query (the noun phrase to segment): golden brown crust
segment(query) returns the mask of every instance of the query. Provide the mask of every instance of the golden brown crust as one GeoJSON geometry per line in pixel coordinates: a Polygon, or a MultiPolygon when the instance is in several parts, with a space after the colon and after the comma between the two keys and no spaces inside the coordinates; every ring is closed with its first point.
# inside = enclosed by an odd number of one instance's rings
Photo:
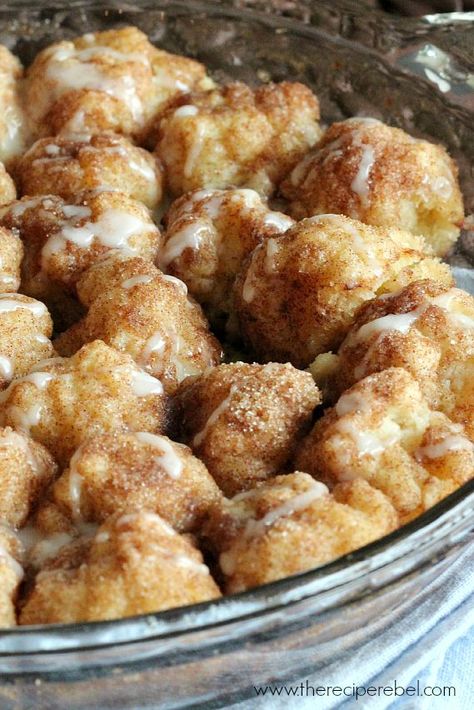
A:
{"type": "Polygon", "coordinates": [[[229,189],[225,190],[204,190],[187,193],[172,204],[165,218],[166,224],[163,247],[160,253],[159,262],[163,270],[183,280],[187,285],[191,294],[202,304],[212,323],[222,326],[232,311],[232,286],[243,261],[261,241],[284,232],[294,223],[291,218],[279,212],[272,212],[256,191],[245,189],[229,189]]]}
{"type": "Polygon", "coordinates": [[[449,267],[427,253],[423,239],[397,229],[383,230],[368,226],[340,215],[325,215],[302,220],[283,235],[257,247],[244,265],[235,283],[235,306],[241,329],[248,345],[260,360],[290,361],[298,367],[306,367],[318,353],[337,348],[354,320],[357,309],[374,295],[396,291],[411,281],[430,275],[442,283],[452,285],[453,281],[449,267]]]}
{"type": "Polygon", "coordinates": [[[165,167],[169,187],[175,196],[189,191],[205,188],[250,187],[265,195],[272,194],[277,184],[320,136],[318,100],[307,87],[298,83],[285,82],[261,86],[254,91],[244,84],[236,82],[210,91],[192,94],[181,98],[166,111],[160,123],[159,138],[156,150],[165,167]]]}
{"type": "Polygon", "coordinates": [[[183,383],[178,393],[176,402],[178,407],[185,441],[204,462],[224,493],[228,496],[249,488],[283,470],[299,440],[310,425],[312,412],[320,400],[319,393],[308,373],[298,371],[290,365],[270,364],[265,366],[235,363],[214,368],[197,378],[191,378],[183,383]]]}
{"type": "Polygon", "coordinates": [[[0,414],[2,425],[8,425],[30,433],[31,437],[46,446],[61,466],[65,466],[76,448],[86,439],[95,434],[135,430],[144,431],[162,431],[166,423],[165,400],[161,383],[137,367],[129,355],[120,353],[99,340],[85,346],[71,358],[57,358],[43,362],[24,378],[14,381],[2,395],[0,414]]]}
{"type": "MultiPolygon", "coordinates": [[[[16,176],[21,196],[56,195],[74,204],[79,195],[89,190],[117,190],[153,209],[161,202],[163,190],[163,181],[161,164],[150,152],[132,145],[125,137],[111,134],[101,134],[92,136],[81,136],[75,135],[68,137],[59,136],[39,139],[21,158],[16,167],[16,176]]],[[[5,203],[15,199],[14,195],[5,203]]]]}
{"type": "Polygon", "coordinates": [[[4,226],[0,226],[0,252],[1,256],[0,271],[0,293],[17,291],[20,285],[20,268],[24,254],[24,250],[22,242],[14,232],[4,226]]]}
{"type": "Polygon", "coordinates": [[[212,334],[198,304],[187,297],[186,285],[176,279],[164,275],[147,261],[139,258],[127,259],[113,254],[110,258],[93,265],[78,283],[79,294],[90,307],[85,317],[56,339],[55,346],[60,355],[70,356],[84,344],[99,338],[117,350],[129,354],[139,366],[162,381],[168,393],[172,393],[181,381],[190,375],[196,375],[221,361],[221,346],[212,334]],[[91,293],[97,294],[91,302],[91,293]]]}
{"type": "Polygon", "coordinates": [[[313,150],[304,157],[282,184],[282,193],[291,201],[291,213],[298,219],[328,212],[344,214],[371,225],[390,228],[394,225],[425,237],[437,255],[445,255],[457,238],[464,213],[456,165],[442,146],[415,139],[401,130],[371,119],[353,118],[331,126],[313,150]]]}
{"type": "Polygon", "coordinates": [[[131,510],[151,511],[158,514],[179,532],[189,532],[198,530],[210,506],[220,499],[221,493],[203,463],[193,455],[188,447],[174,442],[166,437],[146,432],[97,436],[84,443],[75,453],[68,467],[54,485],[52,491],[52,499],[62,511],[75,521],[103,523],[111,514],[125,513],[131,510]]]}
{"type": "Polygon", "coordinates": [[[221,594],[203,561],[200,553],[187,538],[177,534],[158,516],[145,511],[111,516],[101,527],[91,542],[63,549],[55,559],[48,561],[36,577],[32,590],[26,599],[20,615],[20,624],[69,623],[122,618],[218,598],[221,594]]]}
{"type": "Polygon", "coordinates": [[[220,569],[225,579],[225,592],[230,593],[238,592],[314,568],[373,541],[396,528],[398,524],[398,517],[388,499],[364,480],[360,480],[338,486],[331,496],[325,486],[304,473],[296,472],[288,475],[282,475],[261,484],[257,487],[230,500],[224,499],[213,508],[203,533],[209,545],[219,556],[220,569]]]}
{"type": "Polygon", "coordinates": [[[327,411],[301,445],[295,459],[295,466],[332,486],[340,482],[362,478],[388,496],[404,523],[420,514],[474,476],[474,447],[460,424],[455,424],[443,414],[432,410],[416,382],[405,369],[391,368],[365,378],[342,395],[334,408],[327,411]]]}

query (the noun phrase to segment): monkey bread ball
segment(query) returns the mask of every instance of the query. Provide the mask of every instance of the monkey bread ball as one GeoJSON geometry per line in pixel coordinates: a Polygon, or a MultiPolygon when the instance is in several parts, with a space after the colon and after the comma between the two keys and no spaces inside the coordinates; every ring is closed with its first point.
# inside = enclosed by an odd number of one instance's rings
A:
{"type": "Polygon", "coordinates": [[[53,281],[72,291],[81,274],[110,251],[140,256],[153,262],[157,255],[161,240],[160,232],[154,223],[147,208],[141,203],[120,192],[110,191],[97,192],[91,191],[78,196],[73,204],[68,204],[61,198],[53,195],[26,197],[7,206],[1,219],[1,223],[20,236],[26,248],[22,269],[22,291],[39,296],[47,295],[49,282],[53,281]]]}
{"type": "Polygon", "coordinates": [[[36,502],[56,475],[57,467],[49,452],[41,445],[22,432],[7,428],[0,428],[0,521],[14,528],[22,527],[36,502]]]}
{"type": "Polygon", "coordinates": [[[98,295],[91,303],[85,296],[89,309],[84,318],[59,336],[55,342],[55,348],[61,355],[69,356],[84,344],[98,338],[118,350],[128,353],[138,365],[154,376],[161,379],[167,392],[172,393],[186,376],[199,374],[209,367],[218,364],[221,358],[221,346],[211,332],[199,305],[188,298],[185,284],[174,278],[163,274],[148,261],[138,258],[128,260],[130,268],[125,275],[124,270],[127,260],[113,255],[108,259],[92,266],[78,283],[79,296],[91,289],[98,295]],[[118,271],[111,276],[111,263],[118,264],[118,271]]]}
{"type": "Polygon", "coordinates": [[[298,219],[324,213],[340,213],[372,225],[390,229],[394,226],[424,236],[436,255],[444,255],[458,238],[464,214],[462,196],[459,188],[457,166],[442,146],[414,138],[403,131],[371,118],[353,118],[332,125],[311,152],[307,154],[284,181],[281,188],[285,197],[291,201],[291,214],[298,219]]]}
{"type": "Polygon", "coordinates": [[[23,295],[15,293],[2,293],[0,297],[0,388],[4,388],[13,379],[27,374],[32,367],[42,360],[52,357],[55,353],[50,338],[52,334],[53,326],[51,317],[45,305],[41,302],[23,295]]]}
{"type": "Polygon", "coordinates": [[[259,484],[251,490],[237,495],[230,500],[224,499],[213,507],[208,521],[204,527],[203,534],[208,544],[218,556],[220,570],[225,581],[224,588],[226,593],[235,593],[314,568],[365,545],[394,530],[398,524],[397,514],[388,499],[362,479],[338,485],[331,494],[325,485],[302,471],[280,476],[259,484]]]}
{"type": "Polygon", "coordinates": [[[0,162],[0,205],[5,205],[16,199],[17,193],[16,187],[14,182],[12,178],[6,170],[2,162],[0,162]]]}
{"type": "Polygon", "coordinates": [[[297,370],[290,365],[273,363],[265,365],[234,363],[210,369],[197,378],[191,378],[182,384],[176,398],[184,440],[205,464],[219,486],[226,495],[233,495],[281,472],[291,457],[298,442],[310,426],[313,411],[320,401],[320,395],[309,373],[297,370]]]}
{"type": "Polygon", "coordinates": [[[282,213],[271,211],[256,191],[248,189],[229,189],[225,190],[202,190],[189,193],[179,198],[173,203],[166,216],[166,228],[163,247],[160,252],[159,262],[162,269],[184,281],[192,294],[203,306],[211,322],[218,324],[232,312],[231,299],[233,283],[243,261],[259,243],[269,237],[281,234],[294,224],[293,220],[282,213]]]}
{"type": "Polygon", "coordinates": [[[26,149],[29,137],[29,133],[20,93],[23,76],[23,69],[19,60],[4,46],[0,44],[0,161],[12,167],[17,159],[26,149]]]}
{"type": "Polygon", "coordinates": [[[257,247],[244,265],[235,283],[235,307],[243,337],[260,360],[290,361],[297,367],[307,367],[317,354],[337,348],[354,320],[358,308],[376,295],[396,291],[413,280],[430,277],[448,285],[454,284],[448,265],[429,255],[423,238],[394,228],[384,229],[374,228],[340,215],[322,215],[303,220],[279,237],[266,240],[257,247]]]}
{"type": "Polygon", "coordinates": [[[99,340],[86,345],[71,358],[55,358],[41,362],[25,376],[13,381],[7,390],[0,394],[0,421],[2,426],[10,426],[30,434],[32,438],[46,446],[61,466],[66,466],[71,456],[81,443],[93,435],[116,432],[137,431],[161,431],[165,425],[165,399],[161,382],[136,366],[130,356],[118,352],[99,340]]]}
{"type": "Polygon", "coordinates": [[[372,300],[363,306],[336,355],[329,356],[325,354],[318,356],[310,368],[316,380],[332,399],[359,380],[368,375],[392,367],[403,367],[414,377],[432,408],[441,410],[453,420],[464,425],[469,436],[474,439],[474,396],[470,382],[474,360],[474,298],[461,289],[453,288],[428,280],[414,282],[398,293],[372,300]]]}
{"type": "Polygon", "coordinates": [[[213,84],[206,77],[204,66],[190,59],[174,55],[154,47],[143,32],[134,27],[124,27],[103,32],[89,33],[68,41],[60,41],[49,46],[38,54],[27,72],[25,86],[26,107],[36,137],[65,133],[94,134],[110,131],[123,134],[138,140],[143,140],[153,124],[156,114],[175,96],[195,88],[206,88],[213,84]]]}
{"type": "Polygon", "coordinates": [[[254,90],[242,83],[237,82],[218,88],[182,97],[163,113],[159,126],[159,137],[156,150],[164,165],[168,185],[173,195],[178,196],[189,191],[206,188],[249,187],[264,195],[273,193],[278,183],[320,137],[318,100],[309,88],[299,83],[285,82],[261,86],[254,90]]]}
{"type": "Polygon", "coordinates": [[[343,394],[333,409],[327,410],[301,445],[295,459],[295,466],[332,486],[338,483],[363,478],[389,498],[400,515],[401,522],[405,522],[422,513],[474,476],[474,447],[461,424],[452,422],[446,415],[431,409],[418,384],[407,371],[401,368],[391,368],[365,378],[343,394]]]}
{"type": "Polygon", "coordinates": [[[20,269],[24,255],[23,243],[13,231],[0,225],[0,293],[5,292],[13,292],[17,291],[20,285],[20,269]]]}
{"type": "Polygon", "coordinates": [[[20,562],[23,552],[21,544],[13,531],[6,526],[0,523],[0,628],[8,628],[16,625],[16,609],[15,609],[19,588],[24,576],[24,571],[20,562]]]}
{"type": "Polygon", "coordinates": [[[147,432],[128,433],[96,436],[83,443],[72,457],[69,466],[53,486],[52,498],[59,508],[75,521],[97,522],[102,523],[113,513],[125,513],[130,510],[147,510],[158,514],[180,533],[198,530],[210,506],[221,497],[221,493],[203,463],[193,455],[190,449],[165,437],[147,432]]]}
{"type": "Polygon", "coordinates": [[[56,558],[47,561],[36,577],[31,591],[27,596],[20,615],[20,624],[72,623],[122,618],[215,599],[222,596],[202,559],[202,555],[185,536],[178,535],[159,515],[144,511],[112,516],[102,525],[91,541],[62,548],[56,558]]]}
{"type": "MultiPolygon", "coordinates": [[[[72,135],[68,137],[60,136],[43,138],[35,142],[31,147],[20,159],[16,167],[16,174],[21,196],[48,195],[56,195],[74,204],[80,194],[88,190],[121,192],[153,209],[157,207],[162,199],[163,185],[162,169],[156,158],[149,152],[133,145],[124,137],[111,134],[103,134],[91,136],[72,135]]],[[[15,199],[15,195],[8,200],[15,199]]]]}

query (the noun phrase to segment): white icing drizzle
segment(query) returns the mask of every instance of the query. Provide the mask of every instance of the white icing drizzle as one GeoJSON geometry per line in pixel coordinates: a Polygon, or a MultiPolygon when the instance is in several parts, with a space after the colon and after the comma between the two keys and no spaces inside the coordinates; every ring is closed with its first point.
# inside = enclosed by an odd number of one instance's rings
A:
{"type": "Polygon", "coordinates": [[[183,105],[174,111],[173,117],[180,118],[184,117],[195,116],[198,112],[198,108],[193,105],[183,105]]]}
{"type": "Polygon", "coordinates": [[[123,281],[121,285],[124,289],[128,290],[139,284],[146,284],[150,282],[155,278],[151,275],[138,275],[133,277],[132,277],[123,281]]]}
{"type": "Polygon", "coordinates": [[[68,490],[72,516],[73,520],[77,521],[81,519],[81,503],[83,483],[83,478],[77,469],[77,465],[82,453],[82,445],[75,452],[71,458],[69,465],[69,486],[68,490]]]}
{"type": "Polygon", "coordinates": [[[6,380],[11,380],[13,374],[14,368],[12,359],[4,355],[0,355],[0,375],[6,380]]]}
{"type": "Polygon", "coordinates": [[[238,389],[238,385],[236,383],[231,386],[228,394],[213,411],[206,422],[204,426],[194,437],[192,442],[193,446],[200,446],[207,435],[211,427],[216,423],[223,412],[228,408],[233,396],[238,389]]]}
{"type": "Polygon", "coordinates": [[[283,213],[279,212],[270,211],[264,216],[263,222],[265,226],[271,226],[277,228],[280,232],[284,232],[296,223],[292,218],[288,216],[283,213]]]}
{"type": "Polygon", "coordinates": [[[356,143],[362,150],[358,171],[352,181],[351,186],[352,191],[358,195],[363,206],[367,205],[369,192],[369,178],[375,159],[375,155],[373,147],[367,144],[363,144],[361,141],[356,143]]]}
{"type": "Polygon", "coordinates": [[[170,441],[164,437],[145,432],[138,432],[133,435],[139,442],[159,450],[161,452],[153,457],[156,462],[164,471],[167,475],[176,480],[180,477],[183,469],[183,465],[179,455],[170,441]]]}
{"type": "Polygon", "coordinates": [[[145,371],[136,369],[131,372],[131,385],[133,393],[138,397],[147,396],[158,394],[163,394],[164,391],[163,386],[159,379],[152,376],[145,371]]]}
{"type": "Polygon", "coordinates": [[[172,261],[181,256],[184,251],[188,248],[194,250],[198,249],[201,243],[203,234],[209,228],[207,224],[191,222],[173,234],[166,242],[159,258],[161,267],[166,268],[172,261]]]}
{"type": "Polygon", "coordinates": [[[435,459],[441,458],[452,452],[461,451],[468,451],[474,454],[474,444],[466,437],[460,434],[450,434],[448,433],[441,441],[421,447],[416,452],[416,458],[420,459],[424,458],[435,459]]]}
{"type": "Polygon", "coordinates": [[[280,242],[276,239],[270,238],[265,241],[266,247],[264,263],[264,268],[267,274],[271,274],[275,268],[275,262],[274,260],[279,248],[280,242]]]}
{"type": "Polygon", "coordinates": [[[146,367],[149,363],[150,358],[155,354],[162,355],[164,351],[167,343],[160,332],[156,332],[146,340],[140,356],[140,363],[146,367]]]}
{"type": "Polygon", "coordinates": [[[368,405],[367,399],[362,393],[355,391],[342,395],[339,399],[335,407],[336,415],[341,416],[359,411],[367,411],[368,405]]]}
{"type": "MultiPolygon", "coordinates": [[[[50,258],[56,253],[65,249],[69,241],[81,248],[88,249],[96,238],[102,246],[112,249],[116,249],[131,255],[137,253],[136,248],[132,247],[129,242],[131,237],[143,231],[150,231],[150,225],[124,211],[111,208],[103,212],[95,222],[87,222],[80,226],[74,226],[67,224],[58,232],[52,235],[45,244],[42,250],[42,266],[46,271],[50,258]]],[[[88,217],[92,214],[88,207],[70,205],[64,208],[65,216],[74,219],[88,217]]]]}
{"type": "Polygon", "coordinates": [[[187,286],[183,281],[178,278],[171,275],[164,275],[163,274],[162,279],[171,283],[178,288],[178,290],[185,296],[189,295],[188,294],[188,290],[187,286]]]}
{"type": "Polygon", "coordinates": [[[42,302],[33,300],[29,301],[24,301],[19,298],[18,294],[0,294],[0,313],[9,312],[21,309],[29,310],[36,316],[41,316],[48,313],[46,306],[42,302]]]}
{"type": "Polygon", "coordinates": [[[184,178],[190,178],[196,166],[196,164],[204,146],[204,141],[205,131],[204,126],[200,123],[196,123],[194,128],[195,130],[194,140],[188,151],[184,167],[184,178]]]}

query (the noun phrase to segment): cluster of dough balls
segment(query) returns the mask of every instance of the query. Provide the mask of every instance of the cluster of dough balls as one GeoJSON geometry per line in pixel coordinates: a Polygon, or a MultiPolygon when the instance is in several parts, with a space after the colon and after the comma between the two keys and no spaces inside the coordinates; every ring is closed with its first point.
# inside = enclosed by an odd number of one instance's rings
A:
{"type": "Polygon", "coordinates": [[[111,132],[119,133],[142,142],[152,129],[157,116],[170,100],[193,89],[206,89],[212,85],[203,65],[188,58],[174,55],[154,47],[143,32],[134,27],[86,34],[71,41],[61,41],[51,45],[39,53],[26,73],[25,88],[26,110],[36,137],[75,133],[84,134],[111,132]]]}
{"type": "Polygon", "coordinates": [[[388,229],[374,228],[341,215],[323,215],[302,220],[279,237],[267,239],[256,247],[240,272],[235,284],[235,307],[242,333],[252,352],[261,360],[291,361],[296,367],[307,367],[318,354],[338,347],[354,320],[359,307],[374,296],[394,292],[417,278],[431,278],[452,286],[453,280],[449,267],[431,254],[422,237],[394,228],[388,229]]]}
{"type": "Polygon", "coordinates": [[[432,247],[435,254],[444,255],[458,238],[464,214],[462,198],[457,179],[457,167],[443,147],[423,140],[416,139],[399,129],[388,126],[374,119],[354,118],[331,125],[312,152],[308,153],[284,181],[281,188],[283,193],[290,201],[290,213],[297,219],[325,213],[340,213],[372,225],[390,229],[395,225],[402,229],[423,235],[432,247]]]}
{"type": "Polygon", "coordinates": [[[342,394],[334,407],[326,411],[323,417],[317,421],[308,437],[303,441],[295,459],[295,467],[316,476],[330,486],[353,480],[365,479],[389,498],[400,516],[401,523],[405,523],[428,509],[474,476],[474,446],[463,426],[430,407],[419,386],[406,369],[390,368],[365,378],[342,394]]]}
{"type": "Polygon", "coordinates": [[[444,149],[371,119],[348,119],[321,131],[318,99],[306,85],[288,81],[251,88],[240,82],[216,86],[201,63],[157,49],[138,28],[126,27],[58,42],[41,51],[26,72],[8,49],[0,47],[0,161],[0,224],[0,626],[109,620],[212,600],[321,566],[374,541],[427,510],[474,476],[474,299],[455,287],[449,267],[440,261],[457,238],[464,213],[455,165],[444,149]],[[224,351],[211,328],[226,339],[224,351]]]}
{"type": "Polygon", "coordinates": [[[86,343],[99,339],[118,350],[129,354],[138,365],[162,381],[168,393],[173,392],[181,381],[191,375],[195,375],[220,362],[221,347],[210,331],[199,305],[188,298],[185,284],[173,277],[164,275],[149,261],[139,258],[129,258],[113,255],[106,260],[100,261],[90,268],[78,282],[77,287],[80,298],[88,310],[84,318],[60,335],[55,342],[55,347],[61,355],[70,356],[86,343]]]}
{"type": "Polygon", "coordinates": [[[285,214],[271,210],[256,191],[248,189],[228,189],[224,190],[200,190],[189,193],[174,201],[166,215],[166,229],[164,235],[164,244],[160,252],[159,262],[162,269],[184,281],[193,297],[202,304],[211,322],[218,327],[232,314],[232,289],[234,281],[244,261],[259,243],[270,237],[280,235],[295,223],[285,214]]]}

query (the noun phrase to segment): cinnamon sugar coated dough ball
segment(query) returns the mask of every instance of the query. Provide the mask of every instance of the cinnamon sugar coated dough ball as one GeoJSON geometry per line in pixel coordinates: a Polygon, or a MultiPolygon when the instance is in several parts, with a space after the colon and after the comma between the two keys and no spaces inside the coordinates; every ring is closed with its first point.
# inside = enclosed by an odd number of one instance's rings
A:
{"type": "Polygon", "coordinates": [[[195,87],[206,87],[213,84],[206,77],[205,68],[197,62],[155,48],[144,34],[134,26],[95,33],[89,33],[69,41],[56,42],[40,52],[27,72],[25,91],[28,114],[37,136],[54,135],[58,133],[97,133],[112,131],[141,139],[145,138],[156,115],[170,99],[195,87]]]}
{"type": "Polygon", "coordinates": [[[25,197],[7,206],[1,219],[2,223],[19,235],[26,247],[23,265],[22,288],[25,292],[47,295],[50,281],[62,285],[72,292],[81,274],[110,251],[140,256],[151,261],[155,261],[161,241],[160,233],[153,221],[147,208],[141,203],[120,192],[97,192],[91,191],[79,196],[73,204],[67,204],[62,198],[52,195],[33,197],[25,197]]]}
{"type": "Polygon", "coordinates": [[[24,524],[33,507],[38,501],[41,495],[57,473],[57,466],[48,451],[40,444],[34,441],[24,433],[15,431],[11,427],[0,428],[0,521],[10,526],[18,528],[24,524]]]}
{"type": "Polygon", "coordinates": [[[0,44],[0,160],[10,167],[26,148],[29,136],[24,112],[21,99],[20,90],[23,74],[23,69],[19,60],[4,46],[0,44]]]}
{"type": "Polygon", "coordinates": [[[377,229],[340,215],[322,215],[301,221],[280,237],[268,240],[256,248],[242,269],[235,283],[235,306],[241,329],[246,341],[258,358],[264,360],[291,361],[296,367],[307,367],[317,354],[337,348],[352,323],[358,308],[376,295],[393,292],[417,278],[432,278],[448,285],[454,284],[449,267],[428,254],[423,238],[397,229],[377,229]]]}
{"type": "MultiPolygon", "coordinates": [[[[89,309],[85,317],[57,338],[54,346],[61,355],[69,356],[85,343],[99,338],[109,345],[132,356],[136,363],[154,376],[161,379],[167,392],[173,392],[181,381],[190,375],[196,375],[221,361],[221,347],[210,331],[199,305],[188,299],[185,285],[173,277],[166,276],[143,259],[135,258],[128,275],[117,281],[116,274],[110,279],[110,262],[119,263],[119,274],[125,261],[112,256],[108,261],[100,262],[90,268],[85,276],[87,287],[101,293],[89,304],[89,309]]],[[[80,294],[84,291],[80,279],[78,288],[80,294]]]]}
{"type": "Polygon", "coordinates": [[[50,358],[56,353],[50,340],[53,330],[53,323],[50,315],[45,305],[41,302],[21,294],[13,293],[0,294],[0,388],[4,388],[13,379],[27,374],[32,367],[44,359],[50,358]]]}
{"type": "Polygon", "coordinates": [[[326,486],[305,473],[297,472],[288,475],[281,475],[229,500],[224,499],[214,507],[203,532],[210,545],[219,556],[220,568],[225,580],[225,593],[235,593],[312,569],[373,541],[397,528],[398,519],[394,509],[386,497],[363,480],[338,485],[331,495],[326,486]]]}
{"type": "Polygon", "coordinates": [[[245,189],[230,189],[226,190],[201,190],[184,195],[173,203],[166,217],[165,243],[160,253],[159,262],[163,270],[183,280],[187,285],[191,293],[203,306],[212,322],[218,323],[231,312],[232,285],[243,261],[259,243],[269,237],[281,234],[295,223],[291,218],[279,212],[271,211],[256,191],[245,189]]]}
{"type": "Polygon", "coordinates": [[[431,406],[442,411],[452,419],[464,425],[469,436],[474,439],[474,393],[471,384],[474,365],[474,298],[461,289],[451,288],[430,280],[414,282],[398,293],[373,300],[363,306],[336,355],[329,357],[325,354],[318,357],[311,366],[311,371],[316,380],[333,398],[367,375],[393,367],[403,367],[414,377],[431,406]]]}
{"type": "Polygon", "coordinates": [[[179,99],[164,114],[159,126],[159,138],[156,150],[164,165],[167,179],[171,192],[176,195],[203,188],[250,187],[265,195],[271,194],[278,183],[320,137],[318,100],[309,88],[299,83],[285,82],[261,86],[254,90],[242,83],[236,82],[210,91],[191,94],[179,99]]]}
{"type": "Polygon", "coordinates": [[[24,253],[23,243],[14,232],[0,225],[0,292],[13,292],[17,291],[20,285],[20,269],[24,253]]]}
{"type": "Polygon", "coordinates": [[[55,559],[49,561],[38,574],[20,616],[20,624],[69,623],[122,618],[220,598],[220,592],[203,561],[201,553],[184,537],[180,536],[158,516],[146,511],[112,516],[99,530],[91,542],[71,548],[63,548],[55,559]]]}
{"type": "Polygon", "coordinates": [[[23,578],[24,572],[19,560],[22,553],[22,548],[17,538],[12,531],[4,525],[0,524],[0,628],[8,628],[16,625],[16,611],[15,607],[19,588],[23,578]]]}
{"type": "Polygon", "coordinates": [[[297,443],[309,428],[313,411],[320,401],[319,392],[309,374],[295,369],[289,364],[269,364],[265,366],[253,364],[235,363],[213,368],[197,378],[185,381],[178,392],[177,401],[185,441],[205,464],[223,492],[230,496],[282,471],[292,455],[297,443]]]}
{"type": "Polygon", "coordinates": [[[371,225],[389,228],[395,226],[424,236],[437,255],[444,255],[458,238],[464,214],[462,197],[458,183],[457,166],[442,146],[416,139],[399,129],[388,126],[374,119],[354,118],[332,125],[312,151],[303,158],[283,183],[282,192],[291,202],[291,214],[299,219],[321,213],[341,213],[371,225]]]}
{"type": "Polygon", "coordinates": [[[61,466],[65,466],[78,446],[89,437],[97,434],[132,431],[161,431],[165,425],[165,400],[161,382],[139,368],[129,356],[118,352],[101,341],[96,341],[85,346],[71,358],[56,358],[41,363],[26,376],[13,382],[0,396],[0,420],[3,426],[7,425],[29,433],[32,438],[46,446],[61,466]]]}
{"type": "MultiPolygon", "coordinates": [[[[89,190],[117,190],[143,203],[150,209],[156,208],[162,199],[163,187],[162,169],[156,158],[149,152],[133,145],[123,137],[111,134],[88,136],[75,134],[68,137],[59,136],[41,139],[35,142],[17,163],[16,172],[20,194],[24,196],[45,195],[56,195],[74,204],[79,194],[89,190]]],[[[8,201],[15,199],[14,195],[8,201]]]]}
{"type": "Polygon", "coordinates": [[[432,410],[416,382],[405,369],[392,368],[367,377],[342,395],[333,409],[327,411],[302,443],[295,460],[295,467],[318,477],[330,486],[340,482],[363,478],[390,498],[404,523],[422,513],[474,476],[474,446],[461,425],[453,422],[443,414],[432,410]]]}
{"type": "Polygon", "coordinates": [[[210,506],[221,498],[221,493],[203,463],[193,455],[190,449],[165,437],[146,432],[97,436],[82,444],[73,456],[68,468],[56,482],[52,492],[55,503],[74,520],[102,523],[109,516],[115,513],[124,513],[130,510],[146,510],[157,513],[179,532],[187,532],[198,530],[210,506]]]}

